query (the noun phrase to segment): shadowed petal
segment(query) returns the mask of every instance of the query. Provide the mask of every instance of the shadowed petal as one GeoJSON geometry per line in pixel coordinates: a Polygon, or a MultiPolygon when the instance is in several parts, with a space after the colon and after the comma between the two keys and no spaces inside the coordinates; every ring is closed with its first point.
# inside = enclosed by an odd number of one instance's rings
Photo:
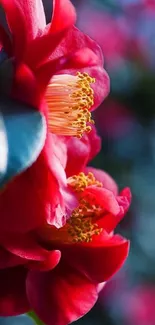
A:
{"type": "Polygon", "coordinates": [[[29,304],[27,300],[25,288],[25,283],[27,272],[27,270],[22,267],[16,267],[14,268],[10,268],[2,270],[0,270],[0,315],[3,316],[10,316],[17,315],[25,313],[30,309],[29,304]]]}
{"type": "Polygon", "coordinates": [[[68,263],[75,267],[86,275],[94,282],[98,283],[106,281],[120,269],[126,259],[128,255],[129,247],[129,242],[125,239],[117,235],[113,236],[114,237],[108,236],[102,235],[96,236],[96,241],[94,240],[90,243],[86,243],[74,245],[67,246],[62,254],[64,254],[66,259],[68,263]]]}
{"type": "Polygon", "coordinates": [[[66,30],[70,28],[75,22],[76,18],[76,13],[74,8],[70,0],[54,0],[53,3],[53,14],[51,24],[48,25],[42,36],[37,38],[31,43],[29,48],[25,55],[25,59],[28,64],[29,65],[35,70],[42,64],[47,60],[48,60],[51,55],[51,54],[56,48],[59,44],[65,35],[66,34],[66,30]]]}
{"type": "Polygon", "coordinates": [[[26,264],[26,260],[21,258],[20,257],[13,254],[4,249],[5,248],[0,247],[0,269],[5,269],[9,267],[15,267],[13,266],[19,265],[26,264]]]}
{"type": "Polygon", "coordinates": [[[70,138],[68,142],[67,141],[68,157],[66,171],[68,177],[78,173],[84,170],[89,161],[93,159],[100,150],[101,146],[101,140],[99,136],[97,134],[95,127],[92,127],[92,129],[90,133],[86,134],[83,135],[81,139],[75,138],[74,137],[70,138]]]}
{"type": "Polygon", "coordinates": [[[88,173],[88,172],[92,172],[96,179],[102,183],[104,188],[105,188],[113,192],[115,194],[113,195],[118,195],[118,187],[116,183],[112,177],[106,172],[102,170],[91,167],[86,167],[85,172],[88,173]]]}
{"type": "Polygon", "coordinates": [[[49,325],[67,325],[72,322],[76,320],[88,312],[92,308],[96,301],[98,296],[96,286],[91,283],[87,278],[74,270],[73,270],[62,265],[62,268],[56,268],[54,271],[45,273],[29,272],[27,283],[27,293],[29,301],[33,309],[42,321],[49,325]]]}

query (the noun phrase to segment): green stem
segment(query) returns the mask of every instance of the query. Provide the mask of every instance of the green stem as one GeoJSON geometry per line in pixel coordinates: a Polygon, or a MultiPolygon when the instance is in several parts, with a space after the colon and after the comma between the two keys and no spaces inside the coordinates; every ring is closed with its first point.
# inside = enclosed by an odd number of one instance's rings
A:
{"type": "Polygon", "coordinates": [[[44,325],[42,322],[33,311],[31,311],[27,313],[27,317],[28,315],[34,322],[34,324],[39,325],[44,325]]]}

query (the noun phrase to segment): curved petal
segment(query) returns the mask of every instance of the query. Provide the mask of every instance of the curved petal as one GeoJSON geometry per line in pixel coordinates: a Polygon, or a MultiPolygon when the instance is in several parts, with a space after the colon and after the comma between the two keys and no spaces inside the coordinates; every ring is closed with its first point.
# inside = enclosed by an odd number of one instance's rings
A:
{"type": "Polygon", "coordinates": [[[56,48],[64,37],[66,33],[67,29],[69,29],[75,23],[76,17],[76,13],[74,8],[70,0],[54,0],[53,14],[51,24],[50,23],[44,32],[44,34],[40,37],[36,38],[31,44],[30,42],[30,46],[28,50],[25,54],[25,60],[34,71],[35,69],[51,57],[52,53],[56,48]]]}
{"type": "Polygon", "coordinates": [[[1,263],[3,267],[7,262],[8,266],[20,265],[25,263],[29,269],[32,269],[41,271],[50,270],[54,268],[59,262],[61,257],[61,252],[57,250],[48,251],[41,247],[38,243],[36,238],[34,234],[30,233],[24,234],[12,234],[8,233],[7,235],[0,235],[0,241],[7,250],[1,249],[0,252],[0,257],[2,258],[2,262],[0,263],[0,267],[1,269],[1,263]]]}
{"type": "Polygon", "coordinates": [[[13,37],[13,41],[14,55],[17,61],[21,59],[25,52],[30,41],[42,33],[46,25],[45,14],[44,12],[42,0],[1,0],[0,2],[4,9],[9,27],[13,37]]]}
{"type": "Polygon", "coordinates": [[[84,198],[85,196],[85,195],[90,197],[90,203],[92,199],[94,199],[96,204],[99,204],[103,209],[112,214],[117,216],[120,212],[120,207],[113,192],[105,188],[102,187],[88,186],[83,193],[84,198]]]}
{"type": "Polygon", "coordinates": [[[35,72],[36,79],[41,93],[42,94],[44,95],[46,87],[50,80],[53,75],[58,73],[60,70],[65,69],[72,69],[76,68],[76,69],[80,70],[85,67],[90,66],[94,66],[96,65],[98,61],[98,57],[97,56],[93,51],[88,48],[84,48],[76,52],[69,54],[65,56],[59,57],[52,60],[49,60],[39,67],[37,69],[35,72]]]}
{"type": "Polygon", "coordinates": [[[26,264],[26,261],[18,256],[15,255],[11,253],[4,249],[5,248],[0,247],[0,269],[4,269],[12,267],[19,265],[26,264]]]}
{"type": "MultiPolygon", "coordinates": [[[[95,78],[96,82],[92,86],[94,90],[94,104],[92,108],[93,109],[94,109],[101,104],[101,103],[108,94],[109,92],[110,85],[109,81],[109,77],[106,72],[103,68],[103,59],[102,52],[98,44],[90,38],[75,27],[71,28],[65,36],[65,37],[60,44],[54,53],[52,54],[51,59],[53,59],[59,56],[65,56],[69,54],[70,53],[74,53],[81,49],[88,48],[94,53],[95,53],[98,58],[98,64],[88,66],[88,64],[79,71],[82,72],[87,72],[90,76],[95,78]]],[[[76,73],[79,69],[80,68],[75,69],[75,65],[71,69],[63,71],[65,73],[76,74],[76,73]]]]}
{"type": "Polygon", "coordinates": [[[72,267],[73,266],[82,272],[86,275],[93,281],[98,283],[106,281],[119,270],[125,261],[128,255],[129,249],[129,242],[125,239],[119,236],[115,235],[115,236],[104,237],[97,242],[93,241],[87,244],[78,244],[66,247],[62,253],[68,263],[72,263],[72,267]]]}
{"type": "Polygon", "coordinates": [[[29,264],[28,266],[30,270],[47,271],[49,271],[55,268],[58,264],[60,260],[61,256],[61,252],[58,250],[54,250],[49,252],[48,253],[47,257],[45,261],[38,262],[34,262],[30,263],[29,264]]]}
{"type": "Polygon", "coordinates": [[[125,214],[127,212],[130,205],[131,199],[131,193],[129,188],[125,188],[120,194],[120,195],[116,197],[116,199],[119,205],[120,209],[119,213],[116,215],[109,213],[106,214],[101,218],[97,221],[100,228],[101,226],[107,233],[111,233],[116,227],[120,221],[121,221],[125,214]]]}
{"type": "Polygon", "coordinates": [[[14,73],[14,78],[13,82],[12,93],[13,97],[25,103],[29,103],[27,104],[32,105],[35,107],[40,108],[40,94],[37,90],[37,86],[36,79],[34,75],[27,65],[26,65],[22,63],[17,66],[14,73]]]}
{"type": "Polygon", "coordinates": [[[68,177],[77,174],[82,171],[84,171],[85,168],[89,161],[93,159],[100,150],[101,146],[101,139],[97,134],[95,127],[93,127],[90,133],[86,134],[85,133],[81,139],[71,137],[67,143],[67,150],[68,157],[67,161],[66,172],[68,177]]]}
{"type": "Polygon", "coordinates": [[[50,33],[56,33],[60,32],[65,29],[74,24],[76,15],[75,9],[70,0],[53,0],[53,12],[52,19],[50,27],[50,33]]]}
{"type": "Polygon", "coordinates": [[[124,217],[119,213],[118,215],[114,215],[111,213],[107,213],[102,215],[104,216],[97,220],[97,222],[99,227],[104,229],[107,233],[111,233],[116,227],[122,219],[124,217]]]}
{"type": "Polygon", "coordinates": [[[23,173],[17,177],[10,183],[7,186],[5,190],[1,192],[0,199],[0,216],[1,230],[6,231],[23,233],[34,229],[42,225],[42,223],[45,223],[51,214],[51,204],[55,205],[55,196],[58,192],[58,185],[57,181],[52,174],[49,169],[47,165],[47,158],[44,157],[44,153],[41,153],[37,161],[28,169],[23,173]],[[55,195],[50,194],[54,193],[55,195]]]}
{"type": "Polygon", "coordinates": [[[1,290],[0,291],[0,315],[3,316],[12,316],[25,313],[30,309],[29,304],[27,300],[25,288],[25,282],[27,274],[27,270],[25,268],[21,267],[17,267],[13,268],[10,268],[2,270],[0,270],[0,286],[1,290]]]}
{"type": "Polygon", "coordinates": [[[82,135],[84,136],[80,139],[71,137],[67,144],[68,154],[67,164],[66,169],[66,173],[68,177],[75,175],[84,170],[85,167],[87,163],[90,151],[90,147],[89,140],[87,135],[82,135]]]}
{"type": "Polygon", "coordinates": [[[22,234],[18,233],[14,234],[8,233],[7,235],[5,234],[0,234],[0,241],[7,250],[11,253],[15,255],[28,261],[44,261],[48,258],[49,252],[41,247],[37,242],[36,238],[35,238],[34,234],[26,233],[28,234],[22,234]]]}
{"type": "Polygon", "coordinates": [[[131,192],[129,188],[125,188],[120,194],[120,195],[116,197],[116,199],[119,205],[120,209],[119,213],[116,215],[109,213],[106,214],[101,218],[97,221],[99,226],[100,227],[101,227],[109,233],[115,229],[118,224],[122,219],[128,210],[131,202],[131,192]]]}
{"type": "Polygon", "coordinates": [[[119,197],[118,195],[117,200],[121,208],[120,215],[122,216],[126,215],[125,214],[128,210],[131,202],[132,196],[130,189],[131,188],[126,187],[128,188],[125,188],[121,191],[119,197]]]}
{"type": "Polygon", "coordinates": [[[94,54],[95,53],[98,59],[98,64],[101,68],[103,65],[103,56],[102,51],[99,45],[87,35],[85,34],[76,27],[74,25],[72,28],[71,27],[67,33],[66,33],[65,37],[59,45],[55,52],[52,55],[52,59],[59,57],[68,55],[69,53],[73,55],[73,53],[75,53],[80,50],[87,48],[91,50],[94,54]]]}
{"type": "MultiPolygon", "coordinates": [[[[52,135],[46,139],[46,143],[39,157],[33,165],[7,185],[4,191],[0,195],[0,215],[1,231],[8,232],[6,231],[24,233],[39,227],[43,224],[48,223],[57,227],[61,227],[65,222],[67,214],[78,204],[72,192],[68,189],[66,176],[63,168],[62,157],[60,159],[60,152],[56,151],[56,154],[54,142],[51,141],[52,135]]],[[[57,138],[57,147],[60,144],[59,150],[61,147],[61,139],[57,138]]],[[[63,150],[63,160],[66,161],[65,154],[63,150]]]]}
{"type": "MultiPolygon", "coordinates": [[[[67,216],[68,217],[69,217],[72,211],[77,205],[78,204],[74,194],[72,192],[68,186],[67,181],[66,174],[64,168],[65,164],[66,166],[67,154],[66,149],[64,145],[64,140],[60,137],[51,134],[50,137],[50,146],[52,149],[49,156],[49,163],[50,169],[52,173],[57,181],[58,186],[57,195],[55,195],[55,198],[53,206],[51,204],[51,215],[49,219],[48,217],[48,222],[50,225],[54,225],[59,228],[60,227],[65,224],[67,216]]],[[[51,201],[52,203],[52,198],[51,201]]]]}
{"type": "Polygon", "coordinates": [[[86,35],[81,32],[77,28],[73,27],[65,34],[62,32],[57,35],[56,33],[55,39],[53,35],[48,33],[41,38],[35,41],[30,48],[32,53],[27,54],[28,59],[26,59],[29,65],[34,69],[36,69],[37,74],[37,69],[41,69],[41,75],[44,80],[49,80],[49,76],[52,77],[53,70],[53,66],[52,62],[54,59],[58,63],[58,59],[66,60],[63,65],[59,64],[59,73],[67,73],[75,75],[77,71],[83,72],[87,72],[88,74],[96,79],[96,81],[93,85],[94,91],[94,104],[92,108],[93,109],[100,105],[104,98],[108,95],[110,86],[109,83],[109,78],[106,72],[103,68],[103,61],[102,52],[100,48],[97,43],[92,40],[86,35]],[[36,61],[36,52],[39,52],[38,61],[36,61]],[[43,52],[48,51],[48,56],[47,53],[43,52]],[[68,65],[69,68],[64,66],[68,65]],[[36,41],[39,44],[35,44],[36,41]],[[43,69],[45,64],[45,70],[43,69]],[[60,42],[61,38],[63,40],[60,42]],[[82,55],[84,56],[82,60],[82,55]],[[43,43],[41,46],[41,42],[43,43]],[[48,77],[47,79],[46,74],[48,77]]]}
{"type": "Polygon", "coordinates": [[[42,0],[18,0],[17,2],[23,13],[25,18],[26,29],[28,40],[29,42],[41,34],[46,26],[46,21],[43,4],[42,0]]]}
{"type": "Polygon", "coordinates": [[[88,312],[92,308],[96,301],[98,296],[96,286],[91,283],[87,278],[74,270],[75,269],[67,268],[64,264],[60,267],[51,272],[45,273],[30,272],[27,279],[27,293],[29,301],[33,309],[42,321],[49,325],[67,325],[72,322],[76,320],[88,312]]]}
{"type": "Polygon", "coordinates": [[[63,69],[71,69],[75,68],[75,69],[79,68],[79,69],[92,66],[95,66],[99,64],[99,59],[98,57],[90,48],[86,47],[84,48],[79,50],[73,53],[72,53],[66,57],[66,60],[65,67],[60,68],[63,69]]]}
{"type": "Polygon", "coordinates": [[[87,172],[85,173],[92,172],[96,179],[102,183],[104,188],[105,188],[113,192],[115,194],[113,195],[118,195],[118,187],[116,183],[112,177],[106,172],[102,170],[91,167],[86,167],[85,171],[87,172]]]}

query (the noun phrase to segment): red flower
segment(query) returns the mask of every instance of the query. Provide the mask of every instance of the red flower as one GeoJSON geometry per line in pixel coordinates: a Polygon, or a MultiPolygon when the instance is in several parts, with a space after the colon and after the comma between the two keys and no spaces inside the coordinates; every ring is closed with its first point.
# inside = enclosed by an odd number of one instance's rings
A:
{"type": "Polygon", "coordinates": [[[4,90],[6,94],[33,105],[45,115],[47,124],[47,134],[44,147],[39,157],[32,166],[9,183],[0,195],[0,217],[1,231],[20,232],[25,232],[40,226],[45,223],[59,227],[63,225],[66,217],[75,205],[73,196],[67,188],[67,183],[64,168],[66,158],[65,145],[66,139],[60,136],[79,136],[90,129],[91,118],[89,110],[96,107],[108,93],[109,81],[107,74],[102,67],[103,61],[101,50],[96,43],[73,26],[76,17],[74,8],[69,0],[59,0],[53,1],[53,15],[51,23],[46,26],[42,0],[1,0],[0,2],[4,9],[11,35],[7,34],[2,25],[0,27],[1,46],[8,56],[3,65],[7,70],[6,75],[3,68],[0,72],[9,88],[4,90]],[[95,81],[92,89],[91,83],[95,81]]]}
{"type": "Polygon", "coordinates": [[[93,128],[89,134],[84,134],[82,138],[80,139],[74,137],[70,138],[68,142],[67,143],[67,158],[68,156],[66,168],[66,173],[68,177],[78,173],[85,170],[86,165],[98,154],[101,148],[101,140],[99,136],[97,135],[95,127],[91,127],[93,128]]]}
{"type": "MultiPolygon", "coordinates": [[[[0,276],[0,314],[5,316],[19,314],[30,310],[34,310],[40,319],[48,325],[63,325],[74,321],[89,311],[97,300],[98,296],[98,285],[107,280],[120,268],[128,255],[129,243],[127,240],[118,235],[114,235],[113,231],[128,209],[131,197],[130,191],[127,187],[119,195],[117,186],[113,179],[106,173],[90,167],[84,167],[85,173],[81,172],[68,178],[68,184],[71,189],[78,200],[78,207],[73,210],[71,217],[62,228],[58,229],[56,227],[46,224],[32,232],[23,235],[13,234],[6,236],[6,234],[1,234],[0,239],[1,246],[6,248],[1,249],[0,276]],[[14,285],[18,280],[18,288],[14,285]]],[[[95,143],[98,138],[94,135],[94,141],[91,133],[91,143],[95,143]]],[[[85,151],[87,158],[93,150],[93,144],[89,154],[85,151]]]]}

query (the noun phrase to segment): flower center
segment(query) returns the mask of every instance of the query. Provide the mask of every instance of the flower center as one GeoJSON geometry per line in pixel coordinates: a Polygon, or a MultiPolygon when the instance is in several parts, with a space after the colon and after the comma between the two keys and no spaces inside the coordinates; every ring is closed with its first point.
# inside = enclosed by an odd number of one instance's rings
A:
{"type": "Polygon", "coordinates": [[[98,205],[92,198],[88,197],[83,193],[86,187],[92,185],[99,187],[103,184],[97,181],[92,173],[88,173],[88,176],[83,173],[79,173],[81,174],[69,178],[68,183],[69,185],[77,195],[79,203],[78,208],[74,209],[70,218],[62,228],[58,229],[53,226],[45,226],[38,230],[39,238],[48,243],[57,242],[65,244],[72,243],[78,243],[87,242],[87,243],[92,241],[94,235],[99,235],[103,229],[99,227],[96,221],[103,213],[103,208],[98,205]]]}
{"type": "Polygon", "coordinates": [[[101,208],[98,206],[94,204],[87,202],[87,200],[81,199],[79,202],[79,206],[73,212],[70,218],[67,222],[68,226],[67,230],[69,235],[72,237],[72,241],[75,242],[88,242],[92,241],[92,236],[94,235],[98,235],[102,232],[102,228],[99,228],[97,223],[94,222],[94,218],[95,218],[101,214],[101,208]]]}
{"type": "Polygon", "coordinates": [[[46,95],[45,95],[49,111],[49,123],[50,131],[58,135],[73,136],[81,138],[84,132],[91,132],[91,126],[88,124],[93,124],[94,122],[91,117],[90,109],[94,102],[94,92],[90,84],[95,82],[95,79],[90,77],[87,73],[82,73],[78,72],[76,76],[68,75],[70,74],[58,75],[54,76],[51,80],[47,88],[46,95]]]}
{"type": "Polygon", "coordinates": [[[87,200],[87,197],[83,198],[81,194],[82,194],[87,186],[89,186],[93,185],[98,187],[102,187],[102,183],[101,183],[95,179],[94,175],[90,172],[89,171],[88,175],[81,173],[78,175],[73,176],[68,179],[68,183],[78,195],[79,197],[79,206],[75,209],[74,210],[70,218],[67,222],[68,226],[68,232],[74,242],[88,242],[92,241],[92,236],[94,235],[98,235],[102,232],[102,228],[99,228],[97,223],[94,222],[94,219],[100,216],[102,212],[102,208],[98,205],[92,200],[91,201],[87,200]]]}
{"type": "Polygon", "coordinates": [[[83,192],[86,187],[94,185],[98,187],[102,187],[103,185],[102,183],[96,180],[93,174],[94,173],[89,172],[88,175],[86,175],[82,172],[78,174],[68,178],[68,183],[72,188],[74,191],[78,193],[83,192]]]}

